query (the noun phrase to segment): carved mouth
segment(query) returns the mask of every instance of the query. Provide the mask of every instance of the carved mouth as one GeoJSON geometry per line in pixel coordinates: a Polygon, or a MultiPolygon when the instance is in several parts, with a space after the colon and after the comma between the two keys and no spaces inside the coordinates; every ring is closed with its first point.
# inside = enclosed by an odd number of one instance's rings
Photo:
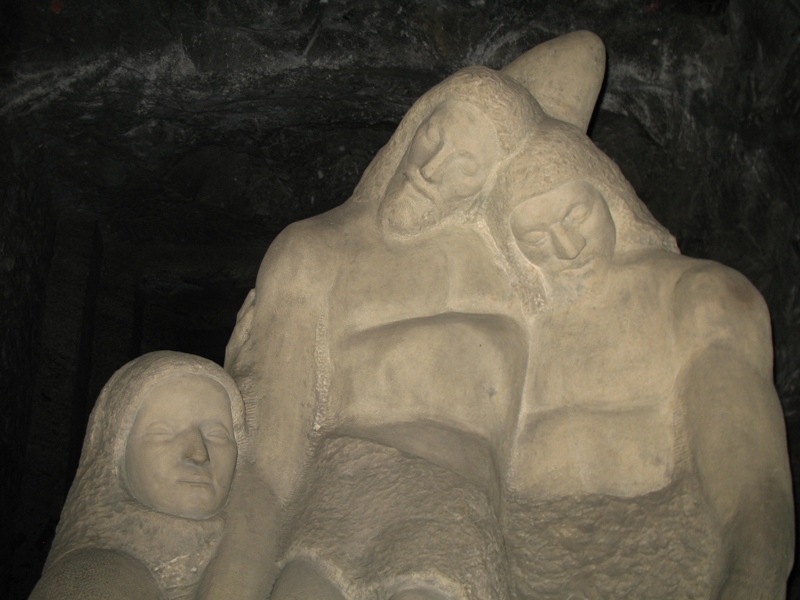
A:
{"type": "Polygon", "coordinates": [[[396,173],[379,208],[379,218],[383,226],[387,226],[389,232],[395,233],[406,236],[419,234],[438,222],[440,210],[435,198],[436,189],[432,189],[411,170],[407,170],[396,173]]]}
{"type": "Polygon", "coordinates": [[[177,484],[178,483],[193,486],[204,486],[213,487],[213,483],[209,480],[206,479],[200,480],[191,479],[193,480],[178,480],[177,484]]]}

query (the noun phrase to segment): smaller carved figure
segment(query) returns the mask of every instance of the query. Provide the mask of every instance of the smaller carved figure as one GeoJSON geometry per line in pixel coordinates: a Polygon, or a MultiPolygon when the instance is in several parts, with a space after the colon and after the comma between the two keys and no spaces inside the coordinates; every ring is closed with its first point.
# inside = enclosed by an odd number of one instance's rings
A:
{"type": "Polygon", "coordinates": [[[118,370],[104,388],[91,415],[78,472],[66,502],[56,536],[43,576],[30,599],[157,598],[192,598],[194,589],[221,536],[224,522],[220,514],[230,491],[244,438],[244,407],[237,386],[222,368],[207,359],[175,352],[155,352],[138,358],[118,370]]]}

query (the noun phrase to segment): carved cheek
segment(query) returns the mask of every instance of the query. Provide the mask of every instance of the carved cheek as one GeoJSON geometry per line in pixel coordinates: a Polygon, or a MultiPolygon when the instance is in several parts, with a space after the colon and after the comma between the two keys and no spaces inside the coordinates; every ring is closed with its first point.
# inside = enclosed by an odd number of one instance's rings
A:
{"type": "Polygon", "coordinates": [[[450,183],[449,188],[449,197],[452,199],[464,199],[475,195],[481,191],[486,178],[485,173],[481,170],[473,175],[463,175],[457,169],[453,169],[453,172],[449,174],[450,183]]]}
{"type": "Polygon", "coordinates": [[[147,505],[163,509],[164,498],[170,495],[177,479],[178,469],[180,463],[179,450],[172,441],[161,439],[154,440],[151,436],[141,436],[132,441],[128,444],[126,459],[127,482],[130,490],[136,499],[147,505]]]}
{"type": "Polygon", "coordinates": [[[212,471],[215,483],[221,487],[226,493],[233,479],[238,454],[237,447],[234,442],[228,442],[212,445],[210,448],[212,471]]]}
{"type": "Polygon", "coordinates": [[[616,229],[610,215],[607,210],[596,210],[591,219],[581,230],[587,241],[587,245],[591,245],[594,254],[611,257],[613,255],[616,239],[616,229]]]}

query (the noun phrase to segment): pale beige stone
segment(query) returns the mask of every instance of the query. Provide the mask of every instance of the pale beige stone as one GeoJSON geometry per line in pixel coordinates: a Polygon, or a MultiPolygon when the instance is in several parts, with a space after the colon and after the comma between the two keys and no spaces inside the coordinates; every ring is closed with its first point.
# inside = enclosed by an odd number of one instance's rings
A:
{"type": "Polygon", "coordinates": [[[124,553],[113,550],[94,548],[80,548],[61,560],[53,562],[46,574],[38,583],[30,598],[32,600],[57,599],[107,600],[163,600],[163,596],[153,575],[144,563],[124,553]]]}
{"type": "Polygon", "coordinates": [[[207,519],[217,514],[227,499],[234,473],[238,451],[234,435],[229,396],[227,390],[212,378],[193,375],[175,375],[153,386],[142,402],[128,437],[125,455],[125,476],[128,489],[137,500],[158,511],[191,519],[207,519]]]}
{"type": "Polygon", "coordinates": [[[549,116],[574,125],[586,133],[603,82],[605,70],[605,48],[599,37],[589,31],[576,31],[538,45],[502,69],[502,73],[522,83],[538,101],[549,116]]]}
{"type": "Polygon", "coordinates": [[[553,121],[541,137],[532,136],[507,173],[492,222],[508,254],[529,262],[528,277],[542,287],[544,299],[529,316],[530,361],[506,474],[506,536],[513,577],[521,597],[562,598],[594,592],[603,597],[783,598],[793,550],[792,496],[782,413],[773,385],[769,316],[762,298],[743,276],[721,265],[680,256],[669,238],[656,228],[648,235],[633,211],[635,197],[614,166],[588,144],[570,146],[569,152],[581,160],[552,168],[541,184],[534,167],[563,151],[551,143],[571,130],[553,121]],[[550,576],[556,566],[569,566],[563,576],[550,576]],[[565,561],[565,550],[575,554],[565,561]]]}
{"type": "Polygon", "coordinates": [[[276,571],[248,572],[244,555],[258,555],[260,564],[314,564],[341,592],[353,597],[438,589],[453,597],[502,597],[507,584],[498,519],[500,483],[495,463],[524,380],[526,343],[522,326],[509,315],[522,313],[512,285],[490,251],[479,221],[504,164],[544,114],[523,86],[489,69],[474,67],[458,73],[420,99],[369,168],[349,203],[320,217],[292,226],[275,241],[263,263],[255,293],[242,311],[228,351],[229,368],[244,392],[257,434],[254,440],[257,477],[275,504],[261,500],[262,532],[251,519],[237,519],[238,512],[254,513],[250,500],[234,493],[225,541],[206,579],[206,593],[223,597],[233,584],[256,596],[268,593],[276,571]],[[286,551],[278,557],[275,514],[295,523],[286,551]],[[350,460],[362,465],[361,473],[338,487],[332,473],[348,473],[350,460]],[[483,134],[478,145],[467,132],[475,127],[483,134]],[[411,496],[423,512],[408,511],[411,496]],[[294,504],[305,489],[309,496],[294,504]]]}
{"type": "Polygon", "coordinates": [[[83,598],[192,598],[197,583],[222,534],[223,518],[219,513],[226,501],[236,465],[238,445],[246,451],[244,406],[235,383],[221,367],[205,359],[175,352],[155,352],[138,358],[118,370],[103,389],[91,415],[78,472],[67,499],[43,576],[31,597],[37,600],[83,598]]]}
{"type": "Polygon", "coordinates": [[[673,237],[657,223],[617,168],[585,135],[604,71],[604,49],[595,35],[580,31],[535,48],[500,73],[476,67],[460,72],[421,98],[367,170],[350,200],[336,210],[288,227],[269,249],[228,348],[228,366],[242,388],[256,435],[251,497],[234,493],[225,538],[204,582],[203,598],[222,598],[234,586],[242,598],[264,597],[277,577],[272,598],[329,597],[349,600],[395,598],[507,599],[596,597],[611,598],[781,598],[792,559],[793,525],[791,489],[781,410],[771,380],[770,329],[764,302],[745,278],[718,264],[681,257],[673,237]]]}
{"type": "Polygon", "coordinates": [[[595,35],[580,31],[533,49],[501,72],[475,66],[458,72],[420,98],[370,165],[350,200],[333,211],[288,227],[269,248],[226,350],[226,366],[242,392],[244,411],[229,380],[220,375],[201,382],[181,364],[169,378],[146,357],[121,370],[103,391],[90,427],[81,465],[40,590],[77,580],[71,573],[98,552],[96,581],[121,568],[147,594],[193,594],[205,599],[342,600],[500,600],[590,598],[782,598],[793,551],[792,497],[782,414],[773,384],[769,318],[762,298],[743,276],[716,263],[681,257],[673,236],[655,220],[618,169],[584,134],[604,75],[604,49],[595,35]],[[174,471],[145,469],[163,424],[186,433],[186,456],[194,460],[205,423],[227,432],[228,443],[199,454],[217,464],[189,495],[161,488],[174,471]],[[238,442],[239,459],[229,501],[220,511],[233,471],[231,436],[238,442]],[[225,389],[232,419],[219,417],[225,389]],[[174,410],[161,411],[160,399],[175,399],[174,410]],[[153,372],[146,387],[138,372],[153,372]]]}

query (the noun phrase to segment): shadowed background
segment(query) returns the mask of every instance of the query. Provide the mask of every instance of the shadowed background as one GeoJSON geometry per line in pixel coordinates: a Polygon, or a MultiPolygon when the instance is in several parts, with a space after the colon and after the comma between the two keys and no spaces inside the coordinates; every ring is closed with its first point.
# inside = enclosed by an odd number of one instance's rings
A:
{"type": "MultiPolygon", "coordinates": [[[[590,132],[596,144],[617,162],[655,216],[675,234],[684,255],[713,259],[742,271],[761,290],[771,310],[775,345],[775,380],[787,420],[796,482],[800,469],[800,147],[800,3],[796,0],[531,0],[272,0],[13,0],[0,7],[0,505],[2,509],[0,595],[25,599],[38,577],[77,463],[88,414],[103,383],[123,363],[151,349],[175,349],[221,361],[237,310],[253,283],[261,258],[275,235],[290,222],[323,212],[346,200],[373,155],[389,138],[404,113],[422,93],[458,68],[475,63],[500,68],[537,43],[576,29],[589,29],[605,40],[608,56],[607,78],[590,132]]],[[[788,597],[800,598],[800,586],[793,584],[788,597]]]]}

